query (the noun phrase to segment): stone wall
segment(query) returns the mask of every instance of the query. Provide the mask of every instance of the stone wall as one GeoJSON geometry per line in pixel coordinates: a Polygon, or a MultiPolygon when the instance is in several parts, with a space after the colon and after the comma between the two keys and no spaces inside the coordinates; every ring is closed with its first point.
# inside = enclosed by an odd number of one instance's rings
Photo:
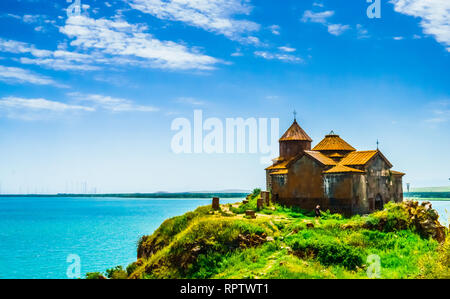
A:
{"type": "Polygon", "coordinates": [[[280,175],[268,176],[268,190],[272,191],[273,201],[289,206],[298,206],[303,209],[308,210],[312,210],[319,204],[322,210],[329,210],[334,213],[340,213],[345,215],[364,214],[372,212],[376,209],[375,200],[378,196],[382,200],[381,207],[389,201],[401,202],[403,199],[402,176],[398,175],[392,175],[390,171],[390,166],[378,155],[364,167],[357,167],[367,172],[365,174],[353,173],[331,174],[323,174],[325,167],[310,157],[305,155],[294,163],[290,168],[288,175],[280,175]]]}

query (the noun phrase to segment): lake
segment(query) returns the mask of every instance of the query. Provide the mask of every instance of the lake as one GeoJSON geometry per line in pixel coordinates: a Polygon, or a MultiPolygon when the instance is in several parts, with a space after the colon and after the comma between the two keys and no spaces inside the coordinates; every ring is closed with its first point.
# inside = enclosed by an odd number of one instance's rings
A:
{"type": "MultiPolygon", "coordinates": [[[[119,265],[126,266],[136,260],[137,241],[142,235],[151,234],[165,219],[183,214],[200,206],[211,204],[211,199],[145,199],[115,198],[17,197],[2,197],[0,201],[0,278],[67,278],[66,273],[68,266],[67,257],[72,254],[78,255],[81,260],[81,272],[83,277],[86,272],[102,272],[109,268],[119,265]]],[[[234,203],[243,199],[221,199],[221,203],[234,203]]]]}
{"type": "MultiPolygon", "coordinates": [[[[151,234],[166,219],[193,210],[197,207],[210,204],[211,199],[136,199],[124,198],[34,197],[2,197],[0,201],[0,278],[67,278],[66,273],[68,266],[67,257],[74,254],[80,256],[82,278],[86,272],[102,272],[109,268],[119,265],[126,266],[136,260],[136,247],[138,239],[143,235],[151,234]]],[[[441,214],[441,221],[448,219],[446,209],[450,210],[450,201],[435,201],[432,206],[441,214]]],[[[221,199],[221,203],[232,203],[243,200],[241,198],[221,199]]]]}

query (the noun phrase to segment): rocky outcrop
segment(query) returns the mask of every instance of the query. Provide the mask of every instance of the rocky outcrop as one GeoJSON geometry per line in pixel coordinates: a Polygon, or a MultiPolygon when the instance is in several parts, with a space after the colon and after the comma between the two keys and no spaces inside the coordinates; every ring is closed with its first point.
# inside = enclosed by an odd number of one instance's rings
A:
{"type": "Polygon", "coordinates": [[[416,201],[406,201],[396,204],[387,204],[384,210],[375,213],[369,216],[369,221],[366,222],[366,228],[373,229],[377,229],[381,231],[388,231],[412,229],[425,238],[432,238],[441,243],[445,241],[447,229],[438,222],[439,216],[437,211],[432,208],[432,204],[429,202],[424,202],[420,203],[416,201]]]}
{"type": "Polygon", "coordinates": [[[408,212],[411,216],[411,220],[419,233],[424,236],[431,237],[441,243],[445,241],[446,235],[446,228],[440,224],[438,220],[439,216],[436,210],[432,209],[432,204],[429,202],[422,202],[419,206],[419,203],[415,201],[406,201],[402,204],[404,204],[408,212]]]}

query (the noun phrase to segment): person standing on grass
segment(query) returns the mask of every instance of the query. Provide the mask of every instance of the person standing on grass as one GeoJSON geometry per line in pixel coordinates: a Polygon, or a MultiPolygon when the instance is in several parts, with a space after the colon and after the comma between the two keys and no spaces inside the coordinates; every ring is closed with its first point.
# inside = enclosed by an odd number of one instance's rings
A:
{"type": "Polygon", "coordinates": [[[319,218],[321,217],[320,205],[317,205],[315,209],[315,216],[319,218]]]}

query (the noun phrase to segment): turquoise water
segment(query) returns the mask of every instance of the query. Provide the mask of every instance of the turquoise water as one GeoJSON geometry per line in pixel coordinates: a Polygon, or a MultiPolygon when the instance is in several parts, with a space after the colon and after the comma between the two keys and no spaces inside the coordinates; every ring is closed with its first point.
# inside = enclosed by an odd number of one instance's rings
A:
{"type": "MultiPolygon", "coordinates": [[[[66,261],[68,256],[72,254],[78,255],[81,260],[81,272],[83,277],[86,272],[102,271],[117,265],[126,266],[136,260],[136,244],[141,235],[151,234],[166,218],[180,215],[197,207],[210,204],[210,199],[134,199],[112,198],[40,198],[16,197],[14,198],[0,198],[0,278],[66,278],[67,267],[71,264],[66,261]]],[[[441,216],[441,222],[447,223],[450,201],[433,201],[433,205],[441,216]]],[[[222,199],[220,203],[233,203],[243,199],[222,199]]]]}
{"type": "MultiPolygon", "coordinates": [[[[0,198],[0,278],[67,278],[66,274],[69,264],[67,260],[68,255],[75,254],[81,258],[81,273],[100,271],[119,265],[126,266],[136,260],[136,245],[139,238],[143,235],[152,233],[167,218],[183,214],[197,207],[210,204],[212,200],[206,199],[133,199],[111,198],[44,198],[16,197],[12,198],[0,198]]],[[[243,199],[222,199],[220,203],[229,203],[236,202],[243,199]]]]}

